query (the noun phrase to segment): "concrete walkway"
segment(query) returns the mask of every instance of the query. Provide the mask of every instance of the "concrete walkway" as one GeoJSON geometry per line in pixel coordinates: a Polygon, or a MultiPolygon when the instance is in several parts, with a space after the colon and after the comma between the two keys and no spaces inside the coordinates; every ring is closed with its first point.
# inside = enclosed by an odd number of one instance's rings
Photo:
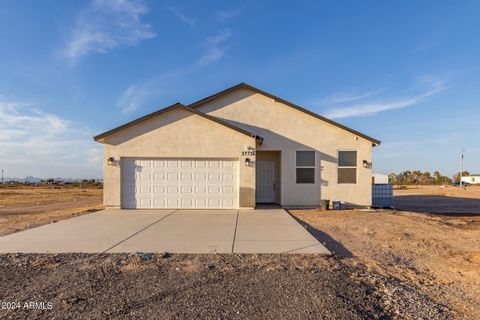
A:
{"type": "Polygon", "coordinates": [[[109,209],[54,223],[20,232],[0,238],[0,252],[54,253],[77,252],[99,253],[106,252],[160,252],[183,253],[304,253],[331,254],[328,250],[282,209],[240,210],[121,210],[109,209]]]}

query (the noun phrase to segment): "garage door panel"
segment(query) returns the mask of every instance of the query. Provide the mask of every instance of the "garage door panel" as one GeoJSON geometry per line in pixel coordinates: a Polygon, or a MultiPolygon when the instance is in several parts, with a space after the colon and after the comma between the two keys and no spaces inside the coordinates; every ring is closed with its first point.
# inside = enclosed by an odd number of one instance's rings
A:
{"type": "Polygon", "coordinates": [[[193,179],[193,174],[189,172],[187,173],[181,173],[181,181],[192,181],[193,179]]]}
{"type": "Polygon", "coordinates": [[[192,165],[193,161],[188,160],[188,161],[183,160],[185,161],[181,161],[181,167],[184,168],[190,168],[194,167],[192,165]]]}
{"type": "Polygon", "coordinates": [[[141,160],[137,162],[138,165],[143,168],[147,168],[151,167],[152,163],[152,161],[150,160],[141,160]]]}
{"type": "Polygon", "coordinates": [[[153,203],[155,208],[166,208],[166,203],[165,199],[154,199],[154,202],[153,203]]]}
{"type": "Polygon", "coordinates": [[[139,194],[149,194],[152,192],[151,188],[152,190],[151,186],[147,186],[143,185],[139,187],[140,191],[139,194]]]}
{"type": "Polygon", "coordinates": [[[170,194],[178,194],[178,186],[172,185],[168,185],[167,188],[167,193],[170,194]]]}
{"type": "Polygon", "coordinates": [[[194,203],[193,199],[181,199],[181,207],[184,208],[192,208],[194,207],[194,203]]]}
{"type": "Polygon", "coordinates": [[[122,206],[126,208],[238,208],[238,160],[208,159],[122,159],[122,206]]]}
{"type": "Polygon", "coordinates": [[[152,205],[152,201],[151,199],[147,199],[141,198],[139,202],[139,205],[142,207],[151,207],[152,205]]]}
{"type": "Polygon", "coordinates": [[[234,175],[231,173],[223,173],[222,176],[222,181],[226,182],[230,181],[234,181],[234,175]]]}
{"type": "Polygon", "coordinates": [[[167,167],[170,168],[177,168],[178,166],[179,161],[177,160],[171,160],[167,161],[167,167]]]}
{"type": "Polygon", "coordinates": [[[221,190],[220,186],[215,185],[211,185],[209,186],[208,187],[208,193],[211,195],[220,195],[220,190],[221,190]]]}
{"type": "Polygon", "coordinates": [[[226,168],[233,168],[234,165],[235,164],[229,161],[224,161],[223,163],[223,167],[226,168]]]}
{"type": "Polygon", "coordinates": [[[195,185],[194,187],[196,195],[197,194],[206,194],[207,192],[207,186],[205,185],[195,185]]]}
{"type": "Polygon", "coordinates": [[[195,173],[194,177],[197,182],[206,181],[207,179],[207,173],[205,172],[197,172],[199,173],[195,173]]]}
{"type": "Polygon", "coordinates": [[[209,199],[208,202],[208,206],[211,208],[221,208],[221,200],[219,199],[209,199]]]}
{"type": "Polygon", "coordinates": [[[141,180],[145,181],[147,180],[151,180],[151,178],[152,178],[150,173],[145,173],[143,172],[139,175],[138,175],[136,180],[141,180]]]}
{"type": "Polygon", "coordinates": [[[156,181],[164,181],[165,179],[165,175],[164,173],[156,172],[153,175],[153,179],[156,181]]]}
{"type": "Polygon", "coordinates": [[[194,199],[194,204],[196,208],[206,208],[207,206],[207,199],[203,198],[199,199],[197,198],[198,199],[194,199]]]}
{"type": "Polygon", "coordinates": [[[176,172],[168,172],[167,175],[167,181],[178,181],[178,173],[176,172]]]}
{"type": "Polygon", "coordinates": [[[233,186],[229,185],[225,185],[223,186],[222,187],[222,193],[226,195],[232,195],[234,194],[234,190],[233,186]]]}
{"type": "Polygon", "coordinates": [[[165,161],[161,160],[155,160],[153,163],[155,168],[164,168],[165,166],[165,161]]]}
{"type": "Polygon", "coordinates": [[[166,189],[165,186],[160,186],[156,185],[155,187],[154,185],[154,193],[157,194],[164,194],[166,193],[165,190],[166,189]]]}
{"type": "Polygon", "coordinates": [[[179,187],[181,188],[181,193],[184,194],[193,194],[193,186],[183,186],[179,187]]]}
{"type": "Polygon", "coordinates": [[[195,168],[206,168],[207,166],[207,161],[203,160],[201,161],[195,161],[195,168]]]}
{"type": "Polygon", "coordinates": [[[222,199],[222,207],[233,207],[234,203],[233,199],[222,199]]]}
{"type": "Polygon", "coordinates": [[[208,176],[208,180],[212,182],[216,182],[221,181],[221,174],[217,173],[209,173],[208,176]]]}
{"type": "Polygon", "coordinates": [[[173,199],[169,198],[171,199],[166,199],[167,205],[167,207],[172,208],[176,208],[180,207],[179,204],[179,199],[173,199]]]}
{"type": "Polygon", "coordinates": [[[210,168],[220,168],[221,166],[221,161],[209,161],[208,163],[210,168]]]}

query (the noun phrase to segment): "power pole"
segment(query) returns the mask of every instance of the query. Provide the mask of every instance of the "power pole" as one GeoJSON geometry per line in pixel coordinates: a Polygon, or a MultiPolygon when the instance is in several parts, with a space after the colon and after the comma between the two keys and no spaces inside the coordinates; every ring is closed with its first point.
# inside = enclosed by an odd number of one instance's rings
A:
{"type": "Polygon", "coordinates": [[[3,186],[4,183],[4,169],[1,169],[1,182],[3,186]]]}
{"type": "Polygon", "coordinates": [[[460,178],[459,185],[462,189],[463,184],[462,179],[463,172],[463,168],[464,154],[465,150],[462,146],[461,153],[460,170],[460,174],[459,178],[460,178]]]}

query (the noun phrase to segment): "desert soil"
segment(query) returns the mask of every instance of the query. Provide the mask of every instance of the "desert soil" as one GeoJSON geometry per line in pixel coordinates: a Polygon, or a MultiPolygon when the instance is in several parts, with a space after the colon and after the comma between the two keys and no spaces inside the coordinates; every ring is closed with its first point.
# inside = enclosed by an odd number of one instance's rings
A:
{"type": "Polygon", "coordinates": [[[415,187],[411,186],[405,189],[399,189],[395,190],[394,205],[396,209],[426,213],[430,213],[447,214],[461,216],[473,216],[480,215],[480,186],[471,186],[464,189],[458,187],[448,186],[419,186],[415,187]]]}
{"type": "MultiPolygon", "coordinates": [[[[475,214],[476,202],[480,196],[480,188],[455,189],[434,187],[423,187],[396,191],[395,203],[404,210],[345,211],[291,210],[292,215],[336,255],[332,257],[303,255],[183,255],[121,254],[99,255],[77,254],[43,255],[32,254],[0,255],[0,302],[19,302],[22,308],[15,310],[0,309],[0,318],[11,319],[61,318],[70,319],[129,319],[133,317],[169,319],[399,319],[480,319],[480,215],[475,214]],[[24,308],[24,302],[53,303],[52,310],[43,310],[24,308]],[[475,202],[457,203],[457,199],[468,199],[475,202]],[[425,201],[424,197],[440,197],[434,201],[425,201]]],[[[101,190],[93,191],[69,190],[56,201],[56,189],[44,191],[45,199],[31,190],[23,190],[23,195],[9,194],[21,199],[20,203],[8,202],[0,211],[0,219],[7,219],[11,227],[26,228],[34,222],[67,217],[72,207],[83,201],[101,201],[101,190]]]]}
{"type": "Polygon", "coordinates": [[[5,319],[174,319],[414,319],[451,319],[449,309],[396,280],[368,271],[364,265],[355,265],[342,258],[311,255],[182,255],[123,254],[97,255],[77,254],[45,255],[0,255],[0,300],[18,303],[18,309],[0,310],[0,318],[5,319]],[[25,308],[25,302],[37,302],[37,308],[25,308]]]}
{"type": "Polygon", "coordinates": [[[434,301],[447,304],[457,318],[480,319],[480,215],[474,213],[478,208],[475,203],[470,207],[466,201],[460,210],[450,203],[460,198],[468,198],[475,200],[476,194],[480,199],[480,188],[470,188],[466,190],[450,190],[438,187],[425,187],[420,189],[397,190],[394,202],[398,205],[410,208],[419,208],[418,212],[394,210],[359,211],[340,211],[292,210],[292,214],[313,234],[337,254],[344,256],[353,264],[365,264],[369,270],[387,277],[397,279],[402,283],[406,284],[427,295],[434,301]],[[424,202],[423,197],[415,198],[417,202],[409,198],[406,205],[403,201],[406,195],[424,195],[441,197],[441,201],[424,202]],[[424,214],[425,210],[441,214],[424,214]],[[448,214],[444,212],[445,203],[448,208],[448,214]]]}
{"type": "Polygon", "coordinates": [[[102,209],[102,189],[96,188],[84,188],[86,189],[58,187],[53,188],[47,187],[5,187],[0,189],[0,236],[68,218],[82,214],[102,209]]]}

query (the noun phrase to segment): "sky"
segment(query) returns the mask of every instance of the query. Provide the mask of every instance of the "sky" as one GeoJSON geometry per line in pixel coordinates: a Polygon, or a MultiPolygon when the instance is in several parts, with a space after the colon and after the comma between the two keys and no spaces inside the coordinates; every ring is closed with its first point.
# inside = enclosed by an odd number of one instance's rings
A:
{"type": "Polygon", "coordinates": [[[150,1],[144,0],[42,1],[5,0],[0,3],[0,166],[8,177],[47,177],[101,178],[103,159],[101,145],[93,141],[93,136],[141,116],[177,102],[190,103],[241,82],[245,82],[381,140],[382,144],[374,149],[373,170],[385,173],[413,170],[439,171],[450,176],[459,170],[461,148],[465,149],[464,168],[471,172],[480,173],[480,18],[480,1],[150,1]]]}

